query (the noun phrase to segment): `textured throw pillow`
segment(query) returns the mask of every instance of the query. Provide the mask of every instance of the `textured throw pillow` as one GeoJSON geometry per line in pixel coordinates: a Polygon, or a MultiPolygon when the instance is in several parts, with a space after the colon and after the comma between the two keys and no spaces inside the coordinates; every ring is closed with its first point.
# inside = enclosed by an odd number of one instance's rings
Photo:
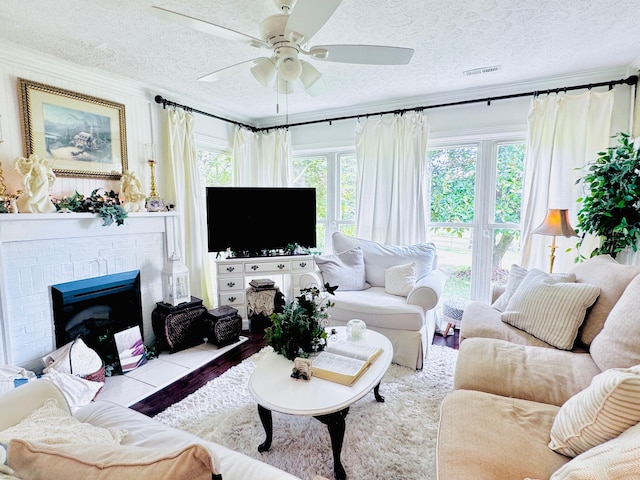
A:
{"type": "Polygon", "coordinates": [[[502,321],[522,330],[547,343],[560,349],[570,350],[573,346],[578,330],[584,319],[587,308],[594,303],[601,289],[595,286],[584,284],[559,282],[551,276],[537,269],[532,269],[523,280],[511,298],[505,312],[500,314],[502,321]]]}
{"type": "Polygon", "coordinates": [[[103,428],[94,426],[88,423],[82,423],[67,412],[59,408],[56,399],[48,399],[43,406],[35,410],[17,424],[0,432],[0,443],[9,444],[10,440],[15,438],[52,444],[63,444],[67,443],[84,444],[118,445],[127,434],[126,430],[111,428],[103,428]]]}
{"type": "Polygon", "coordinates": [[[102,446],[77,444],[71,445],[50,445],[22,440],[12,440],[8,449],[8,464],[19,478],[29,479],[46,478],[51,480],[82,479],[108,480],[112,479],[125,480],[153,479],[192,480],[210,480],[223,477],[216,476],[211,458],[208,451],[202,446],[195,444],[173,452],[150,448],[127,446],[102,446]]]}
{"type": "Polygon", "coordinates": [[[636,276],[629,284],[620,298],[611,310],[601,331],[593,340],[590,349],[591,356],[598,367],[602,370],[606,370],[610,368],[625,368],[640,364],[640,348],[639,344],[640,334],[640,323],[638,316],[640,309],[640,276],[636,276]]]}
{"type": "Polygon", "coordinates": [[[586,480],[593,479],[626,480],[637,478],[640,471],[640,423],[629,428],[617,437],[590,449],[574,458],[560,468],[551,476],[550,480],[586,480]]]}
{"type": "Polygon", "coordinates": [[[610,369],[595,376],[589,387],[578,393],[565,402],[557,413],[552,426],[549,447],[559,453],[572,457],[580,454],[615,437],[640,421],[640,365],[627,369],[610,369]]]}
{"type": "Polygon", "coordinates": [[[404,246],[387,245],[346,235],[335,231],[332,235],[333,250],[338,252],[350,249],[358,246],[362,248],[366,271],[366,280],[371,286],[385,287],[385,269],[393,266],[416,262],[416,277],[418,281],[435,268],[436,250],[434,243],[427,243],[404,246]]]}
{"type": "Polygon", "coordinates": [[[338,286],[338,290],[345,291],[363,290],[368,287],[365,281],[365,267],[362,249],[359,246],[334,255],[318,256],[314,256],[314,261],[322,273],[324,282],[328,283],[332,286],[338,286]]]}
{"type": "MultiPolygon", "coordinates": [[[[516,264],[512,264],[506,286],[504,291],[491,306],[500,312],[504,312],[508,305],[509,301],[523,280],[530,271],[516,264]]],[[[563,282],[568,283],[576,281],[576,275],[572,273],[552,273],[551,276],[559,282],[563,282]]]]}
{"type": "Polygon", "coordinates": [[[576,276],[576,282],[594,285],[600,288],[601,292],[597,300],[587,313],[584,323],[579,332],[579,340],[586,345],[590,345],[594,338],[601,331],[610,312],[633,278],[640,274],[640,265],[624,265],[619,263],[609,255],[601,255],[589,259],[582,263],[577,265],[571,270],[576,276]]]}
{"type": "Polygon", "coordinates": [[[411,263],[409,264],[396,266],[385,269],[385,289],[386,293],[406,297],[414,287],[416,282],[416,263],[411,263]]]}

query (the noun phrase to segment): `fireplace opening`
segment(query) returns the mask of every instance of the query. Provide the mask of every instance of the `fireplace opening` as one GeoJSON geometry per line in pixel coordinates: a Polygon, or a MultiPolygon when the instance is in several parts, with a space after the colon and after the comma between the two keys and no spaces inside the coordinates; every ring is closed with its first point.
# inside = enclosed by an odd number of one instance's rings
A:
{"type": "Polygon", "coordinates": [[[103,360],[109,374],[118,374],[122,373],[114,338],[114,334],[136,326],[140,327],[140,334],[144,336],[143,327],[139,270],[52,285],[51,290],[56,346],[58,348],[79,337],[90,347],[96,351],[103,360]]]}

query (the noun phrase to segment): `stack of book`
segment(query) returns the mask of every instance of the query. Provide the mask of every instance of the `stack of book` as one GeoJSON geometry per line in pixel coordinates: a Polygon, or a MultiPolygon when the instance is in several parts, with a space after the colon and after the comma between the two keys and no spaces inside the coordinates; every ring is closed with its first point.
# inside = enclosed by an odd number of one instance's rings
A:
{"type": "Polygon", "coordinates": [[[275,281],[268,279],[254,279],[249,282],[249,285],[257,291],[264,290],[273,289],[275,285],[275,281]]]}

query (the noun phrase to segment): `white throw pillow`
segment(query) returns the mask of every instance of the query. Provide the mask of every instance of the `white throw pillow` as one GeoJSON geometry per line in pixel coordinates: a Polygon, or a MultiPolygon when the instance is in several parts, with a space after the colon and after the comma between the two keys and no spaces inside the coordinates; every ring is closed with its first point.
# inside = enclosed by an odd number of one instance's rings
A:
{"type": "Polygon", "coordinates": [[[341,252],[358,246],[362,248],[366,271],[366,281],[372,286],[385,287],[385,269],[394,266],[416,262],[416,277],[418,281],[433,269],[436,256],[436,246],[432,243],[427,243],[404,246],[386,245],[371,241],[349,236],[339,232],[333,232],[332,237],[333,251],[341,252]]]}
{"type": "MultiPolygon", "coordinates": [[[[504,291],[491,306],[495,309],[501,312],[505,311],[511,298],[523,280],[530,271],[516,264],[512,264],[511,266],[507,284],[504,291]]],[[[573,273],[552,273],[551,276],[560,282],[564,282],[568,283],[576,281],[576,275],[573,273]]]]}
{"type": "Polygon", "coordinates": [[[550,480],[578,480],[593,479],[626,480],[637,478],[640,467],[640,423],[629,428],[617,437],[590,449],[574,458],[561,467],[551,476],[550,480]]]}
{"type": "Polygon", "coordinates": [[[523,280],[512,296],[505,312],[500,315],[502,321],[522,330],[547,343],[560,349],[569,350],[573,347],[579,328],[584,320],[587,308],[595,302],[600,292],[600,288],[587,284],[569,283],[559,282],[550,275],[536,269],[532,269],[523,280]]]}
{"type": "Polygon", "coordinates": [[[390,294],[406,297],[414,287],[416,282],[416,263],[411,263],[409,264],[396,266],[385,269],[385,291],[390,294]]]}
{"type": "Polygon", "coordinates": [[[365,267],[362,249],[360,247],[356,247],[333,255],[319,256],[314,256],[314,261],[322,273],[324,282],[332,286],[337,286],[339,291],[356,291],[363,290],[368,287],[365,281],[365,267]]]}
{"type": "Polygon", "coordinates": [[[626,369],[609,369],[595,376],[589,387],[578,393],[565,402],[557,413],[552,426],[549,447],[559,453],[573,457],[618,436],[628,428],[640,422],[640,365],[626,369]]]}

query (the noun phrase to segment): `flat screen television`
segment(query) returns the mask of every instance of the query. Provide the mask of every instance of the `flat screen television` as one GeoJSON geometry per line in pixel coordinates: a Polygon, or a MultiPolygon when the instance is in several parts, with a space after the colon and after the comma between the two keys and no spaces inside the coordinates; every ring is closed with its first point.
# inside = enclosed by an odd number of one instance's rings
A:
{"type": "Polygon", "coordinates": [[[208,248],[211,253],[229,250],[236,256],[260,256],[277,255],[288,246],[294,244],[307,248],[314,248],[316,244],[316,188],[239,187],[206,187],[208,248]]]}

